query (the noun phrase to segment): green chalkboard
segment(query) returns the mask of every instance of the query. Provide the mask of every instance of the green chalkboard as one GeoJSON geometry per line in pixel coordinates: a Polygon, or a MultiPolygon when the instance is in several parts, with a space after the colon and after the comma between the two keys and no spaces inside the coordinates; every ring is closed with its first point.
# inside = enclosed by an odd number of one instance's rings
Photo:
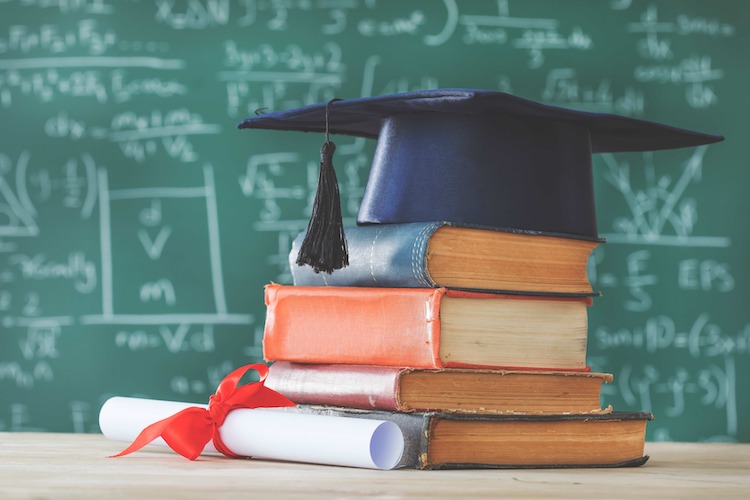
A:
{"type": "MultiPolygon", "coordinates": [[[[594,158],[598,229],[609,240],[591,258],[589,277],[601,294],[590,311],[589,362],[593,369],[614,373],[615,381],[604,389],[603,402],[621,410],[651,410],[657,418],[649,426],[649,440],[750,440],[750,335],[747,168],[750,17],[743,2],[604,0],[577,1],[343,0],[0,0],[0,430],[96,432],[99,406],[112,394],[205,402],[220,379],[234,367],[260,360],[264,317],[263,286],[270,281],[290,283],[287,256],[292,238],[305,227],[316,175],[321,136],[263,131],[238,131],[235,124],[258,109],[277,110],[342,97],[367,96],[425,88],[466,87],[499,90],[558,105],[627,115],[725,135],[728,140],[714,146],[647,154],[607,154],[594,158]]],[[[354,220],[374,148],[373,142],[341,137],[336,158],[345,219],[354,220]]]]}

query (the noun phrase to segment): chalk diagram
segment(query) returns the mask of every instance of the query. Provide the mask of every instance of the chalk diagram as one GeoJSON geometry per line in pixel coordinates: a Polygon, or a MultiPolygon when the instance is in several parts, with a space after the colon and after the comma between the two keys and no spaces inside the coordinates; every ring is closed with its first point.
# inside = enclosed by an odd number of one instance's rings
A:
{"type": "Polygon", "coordinates": [[[17,195],[12,188],[10,174],[13,167],[9,158],[5,155],[0,156],[0,237],[10,236],[19,237],[29,237],[39,235],[39,229],[35,220],[36,210],[26,191],[24,181],[30,157],[29,152],[24,152],[19,156],[15,166],[15,178],[13,182],[16,186],[17,195]]]}
{"type": "MultiPolygon", "coordinates": [[[[191,187],[150,187],[126,189],[111,189],[106,169],[97,166],[88,155],[83,155],[80,162],[86,171],[84,175],[88,180],[79,206],[82,219],[95,221],[98,207],[98,232],[100,256],[97,292],[101,293],[101,311],[84,312],[78,315],[45,315],[38,306],[31,310],[28,305],[14,315],[6,314],[2,323],[5,327],[54,328],[76,324],[87,325],[115,324],[120,325],[221,325],[249,325],[254,321],[250,314],[233,314],[228,311],[223,280],[217,203],[212,165],[204,165],[202,170],[203,184],[191,187]],[[157,304],[146,312],[120,311],[116,297],[123,292],[122,283],[115,280],[115,275],[126,276],[128,271],[118,259],[122,252],[112,241],[113,232],[124,231],[115,225],[112,218],[113,208],[119,213],[126,213],[141,221],[141,226],[131,238],[139,248],[143,262],[158,261],[172,238],[175,225],[198,227],[197,231],[191,230],[186,237],[183,226],[183,243],[187,237],[190,244],[208,246],[206,262],[201,261],[197,270],[208,282],[197,313],[176,312],[162,313],[174,308],[180,291],[169,278],[139,284],[138,294],[140,302],[157,304]],[[161,220],[161,203],[192,204],[193,211],[206,219],[186,222],[161,220]],[[128,214],[133,208],[130,200],[148,205],[151,216],[144,219],[143,213],[128,214]]],[[[31,154],[23,152],[13,166],[6,156],[0,157],[0,250],[9,255],[19,252],[19,244],[12,240],[22,237],[40,237],[43,232],[38,222],[37,210],[27,191],[27,169],[31,154]]],[[[17,278],[13,269],[0,269],[0,282],[12,282],[17,278]]],[[[44,299],[41,291],[29,293],[38,304],[44,299]]]]}
{"type": "Polygon", "coordinates": [[[694,149],[689,158],[683,162],[679,176],[674,178],[667,174],[657,174],[653,153],[644,153],[644,186],[640,187],[636,185],[628,162],[619,160],[612,154],[601,154],[605,167],[603,178],[616,189],[625,201],[628,211],[628,215],[616,217],[613,221],[614,232],[601,234],[611,243],[670,246],[679,246],[725,248],[731,246],[731,238],[719,236],[700,236],[693,233],[698,217],[697,201],[685,193],[689,186],[700,182],[702,177],[703,161],[708,146],[701,146],[694,149]]]}
{"type": "MultiPolygon", "coordinates": [[[[102,313],[97,315],[85,315],[80,318],[81,324],[128,324],[132,325],[167,324],[251,324],[252,316],[245,314],[233,314],[228,312],[223,279],[220,246],[218,216],[213,169],[209,164],[203,167],[203,185],[192,187],[154,187],[113,190],[109,189],[107,171],[99,168],[98,175],[99,219],[100,227],[102,313]],[[150,201],[154,214],[159,214],[161,202],[165,200],[180,200],[184,202],[197,202],[205,205],[205,210],[211,283],[209,288],[213,311],[205,313],[123,314],[117,310],[115,298],[117,291],[114,280],[115,268],[114,262],[117,257],[117,249],[112,246],[112,205],[120,201],[137,199],[150,201]]],[[[172,233],[172,227],[158,216],[147,221],[140,217],[144,224],[158,229],[155,236],[141,228],[137,235],[147,259],[158,260],[172,233]]],[[[166,279],[144,284],[140,287],[140,297],[142,302],[154,299],[163,300],[167,304],[174,304],[176,292],[170,280],[166,279]]]]}

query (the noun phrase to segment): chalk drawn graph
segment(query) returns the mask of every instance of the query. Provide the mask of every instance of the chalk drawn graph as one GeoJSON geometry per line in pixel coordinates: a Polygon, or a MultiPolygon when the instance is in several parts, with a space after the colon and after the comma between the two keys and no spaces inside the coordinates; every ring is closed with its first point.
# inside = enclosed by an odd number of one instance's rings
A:
{"type": "MultiPolygon", "coordinates": [[[[204,185],[195,187],[155,187],[109,190],[107,170],[101,168],[98,173],[98,183],[100,206],[100,229],[102,314],[80,316],[80,322],[85,325],[102,324],[155,325],[164,324],[249,324],[253,321],[250,315],[229,313],[227,308],[222,271],[218,216],[213,169],[209,164],[203,167],[204,185]],[[152,205],[160,200],[196,200],[205,204],[205,212],[207,225],[211,282],[210,290],[213,303],[213,311],[204,313],[127,314],[119,312],[116,307],[115,296],[117,289],[114,279],[115,268],[114,259],[115,249],[112,244],[111,204],[117,200],[151,200],[152,205]]],[[[168,279],[152,283],[144,283],[140,289],[141,301],[163,298],[168,305],[175,302],[176,291],[168,279]]],[[[153,259],[159,255],[171,233],[170,225],[163,225],[156,238],[151,240],[141,232],[137,234],[148,258],[153,259]]]]}
{"type": "Polygon", "coordinates": [[[24,182],[17,182],[16,195],[9,181],[5,179],[4,174],[8,174],[15,166],[16,174],[16,180],[24,178],[30,156],[28,152],[22,152],[13,166],[12,161],[7,155],[0,155],[0,237],[7,236],[36,236],[40,231],[34,218],[35,210],[26,192],[24,182]]]}
{"type": "Polygon", "coordinates": [[[653,153],[643,153],[645,179],[643,187],[636,186],[629,163],[618,159],[612,154],[600,154],[605,164],[604,179],[618,191],[627,205],[628,215],[615,218],[613,224],[616,232],[602,234],[608,242],[629,244],[725,248],[731,245],[731,238],[718,236],[700,236],[693,234],[697,220],[697,202],[686,194],[689,186],[700,182],[702,174],[703,162],[707,147],[702,146],[694,149],[689,158],[683,162],[681,174],[675,179],[666,174],[657,174],[653,153]]]}
{"type": "MultiPolygon", "coordinates": [[[[30,173],[31,153],[23,150],[16,158],[0,153],[0,252],[7,254],[8,267],[0,270],[0,283],[12,283],[18,279],[70,281],[76,293],[84,296],[97,291],[101,292],[101,311],[87,311],[78,316],[45,313],[45,296],[34,291],[21,295],[5,290],[0,294],[1,310],[7,313],[14,307],[16,314],[4,314],[1,326],[27,328],[109,324],[153,325],[162,324],[246,325],[254,322],[250,314],[231,314],[227,307],[221,257],[218,215],[213,169],[209,164],[203,167],[203,185],[192,187],[151,187],[127,189],[110,189],[106,168],[97,165],[89,153],[67,160],[63,167],[64,177],[57,178],[47,169],[37,169],[30,173]],[[207,246],[208,250],[199,271],[205,276],[210,291],[198,306],[201,313],[186,313],[184,309],[172,309],[172,314],[162,314],[153,309],[141,311],[136,314],[121,314],[115,305],[115,294],[123,294],[123,284],[112,281],[115,273],[123,274],[123,262],[113,262],[113,253],[119,251],[112,239],[113,234],[131,232],[130,228],[116,227],[112,219],[112,203],[134,201],[151,205],[140,214],[140,226],[132,231],[132,238],[140,248],[144,259],[156,261],[173,238],[173,225],[167,221],[160,224],[153,214],[161,214],[161,203],[171,200],[177,205],[191,203],[203,220],[178,221],[188,245],[207,246]],[[20,252],[15,238],[39,238],[44,231],[38,211],[28,191],[30,186],[41,203],[60,201],[63,207],[77,210],[83,221],[99,215],[100,263],[89,258],[85,249],[71,248],[67,256],[20,252]]],[[[169,278],[139,285],[140,303],[162,303],[174,305],[179,292],[169,278]]],[[[132,207],[120,205],[115,213],[132,212],[132,207]]]]}

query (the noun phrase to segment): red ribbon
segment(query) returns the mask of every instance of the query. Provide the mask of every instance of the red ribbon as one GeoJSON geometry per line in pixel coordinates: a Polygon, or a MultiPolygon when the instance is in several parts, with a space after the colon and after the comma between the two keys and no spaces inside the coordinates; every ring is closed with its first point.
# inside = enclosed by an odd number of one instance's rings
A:
{"type": "Polygon", "coordinates": [[[189,407],[169,417],[148,426],[141,432],[129,447],[111,458],[127,455],[140,449],[160,436],[174,451],[191,460],[195,460],[211,440],[218,451],[229,457],[237,457],[222,442],[218,430],[224,422],[227,414],[232,410],[240,408],[277,407],[295,406],[295,403],[264,385],[264,381],[268,373],[268,367],[263,364],[250,364],[237,369],[225,377],[220,384],[215,394],[210,397],[208,409],[197,407],[189,407]],[[260,373],[260,381],[237,387],[242,376],[251,369],[260,373]]]}

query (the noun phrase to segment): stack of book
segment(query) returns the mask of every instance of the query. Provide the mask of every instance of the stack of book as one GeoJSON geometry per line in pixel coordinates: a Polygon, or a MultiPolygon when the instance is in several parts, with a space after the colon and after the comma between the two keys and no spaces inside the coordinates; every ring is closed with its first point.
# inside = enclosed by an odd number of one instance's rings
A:
{"type": "MultiPolygon", "coordinates": [[[[619,413],[600,405],[600,388],[613,379],[610,374],[592,372],[586,367],[587,311],[594,295],[586,273],[588,257],[601,240],[535,232],[493,230],[439,223],[372,224],[346,228],[351,265],[330,275],[291,263],[294,286],[268,285],[266,289],[267,314],[263,345],[265,358],[273,363],[266,385],[300,404],[300,411],[392,420],[403,429],[406,445],[402,465],[420,468],[496,467],[610,467],[643,464],[647,413],[619,413]]],[[[304,234],[297,238],[289,256],[293,262],[304,234]]]]}
{"type": "Polygon", "coordinates": [[[642,464],[647,413],[620,414],[599,405],[601,383],[612,379],[608,374],[593,374],[586,369],[587,311],[593,294],[586,273],[587,258],[598,243],[592,161],[593,153],[651,151],[721,142],[722,137],[616,115],[559,108],[501,92],[478,89],[433,89],[320,103],[246,118],[240,128],[324,133],[318,185],[303,246],[299,237],[292,251],[293,259],[327,275],[293,265],[294,286],[267,286],[268,312],[264,343],[265,357],[274,363],[268,385],[297,402],[327,407],[315,410],[352,415],[374,415],[400,422],[407,441],[405,463],[418,467],[616,466],[642,464]],[[378,140],[357,216],[358,226],[343,230],[330,133],[378,140]],[[513,228],[530,231],[502,231],[495,228],[513,228]],[[420,221],[451,221],[455,225],[420,221]]]}

